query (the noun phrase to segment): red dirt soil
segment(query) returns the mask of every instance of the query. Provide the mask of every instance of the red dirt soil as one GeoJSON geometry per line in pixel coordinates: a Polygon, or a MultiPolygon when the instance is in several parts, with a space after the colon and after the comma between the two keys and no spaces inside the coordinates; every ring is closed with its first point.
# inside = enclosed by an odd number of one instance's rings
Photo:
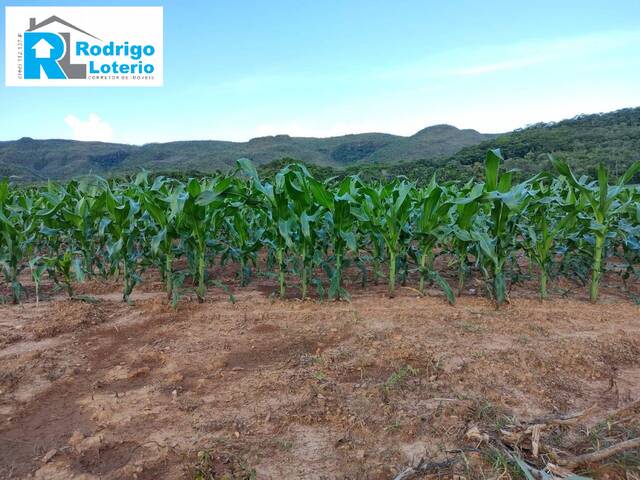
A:
{"type": "MultiPolygon", "coordinates": [[[[52,295],[47,301],[0,308],[0,478],[75,479],[163,479],[194,478],[198,467],[214,478],[249,478],[253,469],[260,479],[334,478],[391,479],[405,467],[423,458],[433,462],[450,458],[452,449],[468,449],[466,464],[439,474],[445,479],[458,474],[465,478],[508,478],[513,472],[497,470],[464,434],[475,424],[486,430],[503,422],[573,412],[594,406],[593,419],[640,397],[640,307],[611,291],[596,306],[586,302],[582,291],[541,303],[529,291],[512,291],[510,303],[498,310],[487,299],[465,295],[451,308],[435,290],[421,299],[413,289],[400,288],[397,298],[386,298],[384,285],[356,291],[351,302],[282,301],[271,298],[272,287],[256,286],[234,289],[235,304],[219,289],[211,288],[203,305],[186,299],[173,311],[158,288],[136,289],[131,306],[120,302],[119,285],[95,282],[80,287],[82,292],[92,294],[98,303],[76,302],[52,295]]],[[[640,478],[637,449],[626,462],[595,464],[580,472],[603,478],[640,478]]],[[[558,432],[557,445],[574,454],[591,451],[584,428],[599,431],[588,419],[569,436],[558,432]]],[[[637,414],[626,422],[629,437],[640,430],[637,414]]]]}

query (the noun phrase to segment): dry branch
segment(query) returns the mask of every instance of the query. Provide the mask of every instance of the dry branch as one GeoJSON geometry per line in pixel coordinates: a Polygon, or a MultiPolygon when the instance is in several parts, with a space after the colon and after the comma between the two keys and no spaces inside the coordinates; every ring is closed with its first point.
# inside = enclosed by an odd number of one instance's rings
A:
{"type": "MultiPolygon", "coordinates": [[[[640,447],[640,437],[622,442],[613,446],[587,454],[572,456],[562,459],[557,458],[560,452],[543,445],[541,441],[541,432],[547,428],[554,426],[569,426],[574,425],[582,418],[586,416],[595,409],[595,404],[585,410],[558,417],[544,417],[522,424],[514,425],[509,429],[500,430],[501,439],[482,431],[476,426],[471,427],[466,433],[467,438],[480,444],[486,443],[501,451],[537,479],[563,478],[571,474],[570,470],[579,466],[604,460],[619,453],[640,447]],[[533,457],[538,459],[540,452],[545,452],[548,456],[556,461],[557,465],[549,462],[542,471],[516,455],[523,441],[530,437],[531,446],[530,450],[533,457]]],[[[417,466],[407,468],[398,474],[393,480],[409,480],[428,473],[436,473],[455,464],[460,459],[456,457],[442,462],[427,462],[422,458],[417,466]]],[[[640,399],[607,414],[607,418],[612,418],[640,407],[640,399]]]]}
{"type": "Polygon", "coordinates": [[[429,473],[436,473],[444,469],[449,468],[459,461],[459,457],[455,457],[441,462],[426,462],[424,458],[414,467],[408,467],[397,475],[393,480],[408,480],[416,478],[419,475],[423,475],[429,473]]]}
{"type": "Polygon", "coordinates": [[[556,425],[560,426],[565,425],[575,425],[580,418],[584,417],[590,413],[595,409],[596,405],[595,404],[590,407],[584,410],[570,414],[565,415],[557,417],[545,417],[534,420],[527,423],[534,425],[556,425]]]}
{"type": "Polygon", "coordinates": [[[640,448],[640,437],[638,437],[633,439],[627,440],[606,448],[590,453],[572,457],[562,460],[558,463],[568,468],[574,468],[578,466],[598,462],[625,451],[633,449],[640,448]]]}
{"type": "Polygon", "coordinates": [[[611,412],[607,415],[607,418],[614,418],[620,416],[622,414],[635,409],[640,408],[640,399],[638,399],[634,401],[615,410],[611,412]]]}

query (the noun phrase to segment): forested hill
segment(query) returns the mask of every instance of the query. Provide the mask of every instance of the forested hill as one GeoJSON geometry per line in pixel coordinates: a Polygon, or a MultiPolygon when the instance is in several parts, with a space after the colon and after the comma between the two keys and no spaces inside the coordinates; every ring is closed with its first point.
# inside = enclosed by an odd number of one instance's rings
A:
{"type": "Polygon", "coordinates": [[[435,170],[439,170],[439,176],[450,179],[467,178],[482,171],[482,165],[488,149],[500,148],[506,160],[504,168],[520,170],[522,176],[529,176],[544,169],[551,171],[552,167],[547,158],[547,152],[564,159],[574,167],[576,173],[594,177],[598,163],[603,160],[614,175],[621,174],[635,161],[640,160],[640,108],[629,108],[608,113],[584,115],[555,123],[541,123],[500,135],[490,140],[466,147],[448,157],[434,160],[426,159],[390,166],[375,166],[361,171],[364,176],[382,176],[404,175],[413,179],[424,179],[429,177],[435,170]]]}
{"type": "Polygon", "coordinates": [[[95,173],[108,176],[135,172],[143,168],[155,171],[174,172],[197,171],[207,173],[232,168],[238,158],[247,157],[259,165],[287,157],[301,160],[316,165],[342,169],[350,165],[372,163],[392,163],[399,161],[442,158],[451,155],[464,147],[476,144],[495,136],[482,134],[472,130],[461,130],[449,125],[437,125],[424,129],[409,137],[378,133],[369,133],[326,138],[307,138],[284,135],[255,138],[247,142],[207,141],[185,141],[149,144],[138,146],[121,144],[64,140],[39,140],[24,138],[16,141],[0,142],[0,176],[12,176],[27,181],[52,178],[63,179],[87,173],[95,173]]]}
{"type": "Polygon", "coordinates": [[[0,176],[14,175],[19,180],[63,179],[86,173],[97,173],[103,175],[118,175],[135,172],[142,168],[183,176],[225,170],[234,165],[237,158],[249,157],[267,174],[293,160],[305,162],[320,177],[336,176],[357,173],[366,178],[387,178],[398,175],[425,182],[436,170],[442,179],[465,179],[481,173],[487,149],[500,148],[506,160],[505,168],[519,170],[524,177],[544,169],[552,170],[546,154],[551,153],[568,161],[578,174],[595,175],[595,169],[600,161],[606,162],[615,177],[640,157],[640,108],[629,108],[608,113],[584,115],[555,123],[541,123],[500,135],[485,135],[472,130],[461,130],[445,124],[429,127],[409,137],[377,133],[362,134],[328,138],[298,138],[285,135],[257,138],[244,143],[216,141],[189,141],[139,146],[93,142],[80,142],[65,140],[35,140],[28,138],[0,143],[0,176]]]}

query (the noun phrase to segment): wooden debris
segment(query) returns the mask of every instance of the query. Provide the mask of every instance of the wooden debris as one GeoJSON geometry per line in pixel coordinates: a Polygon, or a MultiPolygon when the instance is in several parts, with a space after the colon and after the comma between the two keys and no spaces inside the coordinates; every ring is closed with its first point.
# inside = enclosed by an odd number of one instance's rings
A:
{"type": "Polygon", "coordinates": [[[409,467],[397,475],[393,480],[408,480],[417,478],[420,476],[430,473],[438,473],[443,470],[450,468],[460,460],[458,456],[441,462],[427,462],[423,457],[415,467],[409,467]]]}
{"type": "Polygon", "coordinates": [[[598,462],[625,451],[633,449],[640,448],[640,437],[636,437],[636,438],[624,441],[612,446],[590,453],[567,458],[560,461],[560,464],[568,468],[575,468],[582,465],[598,462]]]}
{"type": "Polygon", "coordinates": [[[606,418],[612,418],[619,417],[628,412],[636,409],[640,409],[640,398],[609,413],[606,418]]]}

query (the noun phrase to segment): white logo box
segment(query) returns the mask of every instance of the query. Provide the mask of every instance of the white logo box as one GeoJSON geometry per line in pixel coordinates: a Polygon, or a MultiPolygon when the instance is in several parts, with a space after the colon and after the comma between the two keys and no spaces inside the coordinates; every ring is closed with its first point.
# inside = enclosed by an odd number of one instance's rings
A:
{"type": "Polygon", "coordinates": [[[119,87],[150,87],[163,85],[163,7],[47,7],[5,6],[5,85],[12,87],[119,87]]]}

